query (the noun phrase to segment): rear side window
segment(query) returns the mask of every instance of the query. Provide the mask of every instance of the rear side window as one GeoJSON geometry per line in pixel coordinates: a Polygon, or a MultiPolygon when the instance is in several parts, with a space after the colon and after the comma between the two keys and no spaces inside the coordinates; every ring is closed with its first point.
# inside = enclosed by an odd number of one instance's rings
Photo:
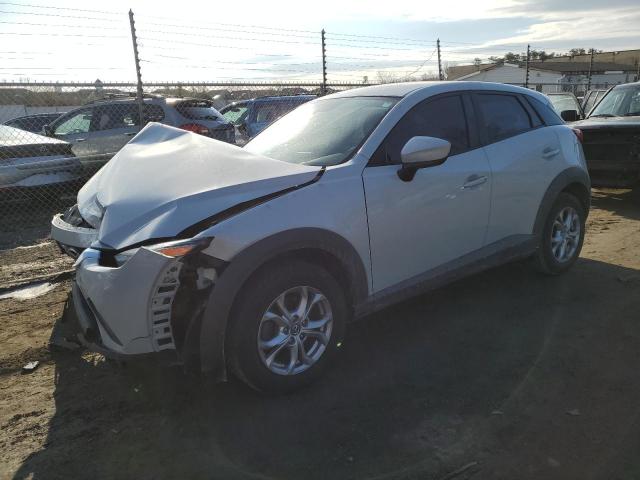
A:
{"type": "Polygon", "coordinates": [[[372,159],[371,165],[390,164],[401,164],[400,153],[404,145],[414,136],[429,136],[443,139],[451,142],[451,155],[459,154],[469,149],[469,139],[465,113],[461,98],[457,96],[448,96],[422,102],[409,111],[394,127],[372,159]]]}
{"type": "Polygon", "coordinates": [[[292,110],[301,104],[301,102],[293,100],[289,100],[287,101],[265,102],[256,102],[255,107],[255,123],[271,123],[292,110]]]}
{"type": "Polygon", "coordinates": [[[534,97],[526,95],[525,97],[538,114],[543,120],[546,125],[559,125],[564,123],[560,116],[559,116],[555,110],[541,101],[534,97]]]}
{"type": "Polygon", "coordinates": [[[177,104],[176,107],[177,111],[186,118],[194,120],[221,120],[222,118],[221,114],[214,108],[212,103],[207,101],[186,101],[177,104]]]}
{"type": "Polygon", "coordinates": [[[518,99],[518,98],[512,95],[494,94],[477,94],[476,97],[477,104],[482,118],[482,126],[485,130],[490,143],[502,140],[507,138],[528,131],[532,128],[531,120],[528,113],[518,99]]]}

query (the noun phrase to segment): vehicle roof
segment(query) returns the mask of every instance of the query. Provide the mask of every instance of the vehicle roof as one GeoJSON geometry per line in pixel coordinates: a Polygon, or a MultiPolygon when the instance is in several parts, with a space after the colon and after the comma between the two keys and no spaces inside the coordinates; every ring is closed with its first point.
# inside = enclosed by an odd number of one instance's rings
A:
{"type": "Polygon", "coordinates": [[[529,95],[544,99],[544,95],[535,91],[521,87],[499,83],[471,81],[422,81],[420,82],[404,82],[370,86],[352,89],[334,93],[326,97],[334,98],[360,96],[374,96],[405,97],[415,92],[422,90],[432,89],[438,93],[445,93],[451,91],[480,90],[488,90],[530,94],[529,95]]]}
{"type": "Polygon", "coordinates": [[[12,119],[6,121],[11,121],[20,119],[33,118],[39,117],[54,116],[58,116],[63,114],[67,112],[43,112],[45,113],[40,113],[30,114],[12,118],[12,119]]]}
{"type": "Polygon", "coordinates": [[[308,94],[303,94],[299,95],[284,95],[280,96],[276,95],[271,96],[257,97],[252,100],[254,101],[288,101],[298,99],[312,99],[317,97],[316,95],[308,94]]]}
{"type": "Polygon", "coordinates": [[[617,85],[613,88],[615,89],[619,89],[636,88],[640,88],[640,81],[638,82],[634,82],[617,85]]]}

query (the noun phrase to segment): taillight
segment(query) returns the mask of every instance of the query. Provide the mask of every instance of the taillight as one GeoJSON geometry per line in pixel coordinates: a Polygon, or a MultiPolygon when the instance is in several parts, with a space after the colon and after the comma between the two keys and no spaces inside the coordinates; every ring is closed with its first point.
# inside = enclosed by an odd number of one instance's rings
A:
{"type": "Polygon", "coordinates": [[[188,123],[180,126],[179,128],[185,130],[189,131],[203,135],[207,135],[209,133],[209,129],[205,126],[200,124],[194,123],[188,123]]]}
{"type": "Polygon", "coordinates": [[[583,143],[583,133],[580,129],[576,128],[572,128],[573,131],[577,138],[580,143],[583,143]]]}

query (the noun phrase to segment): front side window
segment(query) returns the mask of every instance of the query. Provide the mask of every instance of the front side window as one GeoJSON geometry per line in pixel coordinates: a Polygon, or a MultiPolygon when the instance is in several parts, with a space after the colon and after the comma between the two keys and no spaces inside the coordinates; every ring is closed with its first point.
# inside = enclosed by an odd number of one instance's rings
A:
{"type": "Polygon", "coordinates": [[[375,155],[371,164],[401,164],[400,153],[405,144],[412,138],[416,136],[429,136],[443,139],[451,142],[451,156],[469,150],[469,138],[465,112],[462,104],[462,100],[458,95],[426,100],[413,108],[401,119],[391,131],[375,155]]]}
{"type": "Polygon", "coordinates": [[[94,129],[98,131],[125,128],[129,128],[139,124],[139,116],[138,105],[131,103],[118,103],[110,105],[104,105],[97,107],[94,120],[95,125],[94,129]]]}
{"type": "Polygon", "coordinates": [[[251,152],[291,163],[326,166],[339,164],[347,160],[366,139],[387,113],[397,102],[398,98],[386,97],[343,97],[322,99],[303,104],[271,125],[247,144],[244,148],[251,152]]]}
{"type": "Polygon", "coordinates": [[[91,130],[91,126],[93,113],[93,109],[84,109],[68,117],[55,127],[54,132],[55,135],[65,135],[86,133],[91,130]]]}
{"type": "Polygon", "coordinates": [[[594,109],[589,116],[592,117],[631,116],[640,116],[640,86],[634,85],[632,86],[616,87],[607,94],[598,104],[594,109]]]}
{"type": "Polygon", "coordinates": [[[531,121],[529,115],[516,96],[500,94],[483,94],[476,94],[476,100],[482,119],[482,128],[484,128],[487,134],[487,139],[490,144],[527,131],[532,128],[531,121]]]}

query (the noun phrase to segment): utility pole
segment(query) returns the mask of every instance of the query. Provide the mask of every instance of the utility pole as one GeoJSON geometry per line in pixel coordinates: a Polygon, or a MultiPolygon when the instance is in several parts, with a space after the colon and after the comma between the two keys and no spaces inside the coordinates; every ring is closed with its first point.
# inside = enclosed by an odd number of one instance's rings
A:
{"type": "Polygon", "coordinates": [[[325,31],[323,28],[321,31],[322,59],[322,77],[321,94],[324,95],[327,93],[327,76],[326,53],[325,31]]]}
{"type": "Polygon", "coordinates": [[[441,60],[441,54],[440,41],[438,37],[437,42],[437,48],[438,68],[438,76],[440,81],[444,80],[443,74],[441,60]]]}
{"type": "Polygon", "coordinates": [[[140,63],[138,49],[135,27],[134,14],[130,8],[129,15],[130,26],[133,46],[134,57],[137,79],[137,99],[139,114],[140,126],[141,128],[145,125],[144,119],[143,96],[143,89],[142,84],[140,63]]]}
{"type": "Polygon", "coordinates": [[[529,68],[530,56],[530,45],[528,44],[527,46],[526,63],[525,83],[524,87],[528,89],[529,84],[530,66],[529,68]]]}
{"type": "Polygon", "coordinates": [[[594,58],[594,50],[592,47],[590,50],[590,60],[588,73],[587,90],[588,92],[591,88],[591,83],[593,66],[594,58]]]}

